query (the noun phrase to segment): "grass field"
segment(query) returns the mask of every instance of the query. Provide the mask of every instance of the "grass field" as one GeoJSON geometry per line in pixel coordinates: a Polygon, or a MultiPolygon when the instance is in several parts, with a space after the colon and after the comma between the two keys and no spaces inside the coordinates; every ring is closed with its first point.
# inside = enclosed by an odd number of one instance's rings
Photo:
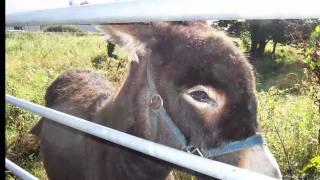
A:
{"type": "MultiPolygon", "coordinates": [[[[320,149],[317,138],[320,125],[319,107],[314,102],[314,93],[319,93],[319,87],[310,85],[307,74],[304,70],[304,59],[302,53],[299,49],[289,46],[279,46],[274,57],[270,56],[271,44],[267,49],[267,55],[261,59],[250,59],[255,69],[257,80],[257,94],[259,98],[259,121],[263,129],[264,134],[273,153],[278,161],[285,179],[320,179],[320,172],[316,169],[301,171],[313,157],[320,156],[320,149]]],[[[102,36],[94,35],[79,36],[68,34],[56,34],[24,33],[22,34],[6,34],[5,85],[6,93],[15,96],[40,104],[44,104],[43,98],[46,89],[57,76],[68,69],[83,68],[97,71],[103,74],[117,86],[122,79],[127,67],[126,54],[116,47],[116,53],[120,58],[114,59],[106,55],[106,45],[102,36]]],[[[39,152],[28,140],[28,131],[41,117],[7,104],[5,112],[6,120],[5,143],[7,157],[41,179],[46,179],[45,173],[39,152]]],[[[191,179],[187,176],[176,172],[178,179],[191,179]]],[[[15,178],[9,173],[5,173],[8,179],[15,178]]]]}

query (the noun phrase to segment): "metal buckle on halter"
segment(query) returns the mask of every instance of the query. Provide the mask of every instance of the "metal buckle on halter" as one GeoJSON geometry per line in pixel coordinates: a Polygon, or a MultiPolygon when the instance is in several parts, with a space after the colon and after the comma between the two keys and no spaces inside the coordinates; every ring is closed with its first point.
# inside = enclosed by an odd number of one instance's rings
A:
{"type": "Polygon", "coordinates": [[[195,147],[196,146],[191,145],[186,147],[185,146],[184,151],[186,151],[188,153],[196,155],[203,157],[204,157],[200,149],[195,147]]]}

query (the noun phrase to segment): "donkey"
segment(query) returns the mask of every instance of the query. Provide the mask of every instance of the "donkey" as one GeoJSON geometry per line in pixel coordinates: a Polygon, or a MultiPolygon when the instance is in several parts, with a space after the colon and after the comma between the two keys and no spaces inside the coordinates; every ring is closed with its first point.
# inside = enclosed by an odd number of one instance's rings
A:
{"type": "MultiPolygon", "coordinates": [[[[257,134],[258,130],[256,97],[254,91],[254,77],[252,68],[245,57],[226,35],[215,30],[203,22],[160,22],[156,23],[145,23],[102,25],[98,27],[113,41],[128,50],[130,59],[130,67],[125,80],[119,90],[115,91],[107,80],[98,74],[85,70],[70,70],[63,74],[54,81],[47,90],[45,97],[46,106],[66,113],[152,141],[175,148],[197,153],[208,158],[281,179],[281,174],[275,159],[257,134]],[[238,147],[246,143],[245,148],[238,147]]],[[[40,145],[46,171],[49,178],[54,180],[75,179],[174,179],[171,172],[173,165],[103,140],[51,121],[43,119],[34,127],[33,132],[40,137],[40,145]]],[[[194,173],[200,178],[206,179],[210,177],[194,173]]]]}

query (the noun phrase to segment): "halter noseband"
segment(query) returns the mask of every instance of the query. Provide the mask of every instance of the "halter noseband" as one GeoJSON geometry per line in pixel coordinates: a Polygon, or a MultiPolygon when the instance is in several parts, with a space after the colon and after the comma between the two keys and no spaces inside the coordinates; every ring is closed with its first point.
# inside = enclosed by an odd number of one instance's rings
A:
{"type": "Polygon", "coordinates": [[[158,119],[163,119],[165,123],[174,135],[176,139],[179,143],[181,147],[181,150],[207,158],[218,156],[235,152],[257,145],[267,144],[261,135],[254,135],[240,141],[234,141],[222,147],[206,149],[198,148],[193,145],[188,144],[186,139],[184,135],[179,128],[175,125],[173,121],[166,111],[163,104],[163,100],[160,95],[157,91],[151,74],[147,65],[147,83],[150,90],[150,103],[152,104],[157,101],[159,106],[151,107],[151,115],[152,135],[155,140],[158,130],[158,119]]]}

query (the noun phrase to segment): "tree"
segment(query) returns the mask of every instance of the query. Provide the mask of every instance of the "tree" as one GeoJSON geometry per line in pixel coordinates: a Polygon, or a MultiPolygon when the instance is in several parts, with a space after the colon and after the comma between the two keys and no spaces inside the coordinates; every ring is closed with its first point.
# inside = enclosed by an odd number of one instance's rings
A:
{"type": "Polygon", "coordinates": [[[271,40],[273,41],[273,47],[272,54],[274,54],[278,43],[287,43],[291,41],[290,33],[290,29],[289,22],[291,21],[285,20],[250,20],[252,21],[248,21],[251,37],[251,47],[250,51],[251,55],[256,56],[262,57],[264,54],[265,48],[268,42],[271,40]]]}
{"type": "Polygon", "coordinates": [[[238,20],[222,20],[218,21],[218,22],[214,24],[214,26],[222,28],[223,30],[227,30],[228,33],[233,36],[240,36],[241,32],[242,32],[245,30],[243,29],[246,24],[245,25],[244,21],[238,20]]]}
{"type": "Polygon", "coordinates": [[[287,43],[298,43],[302,42],[308,38],[311,32],[314,28],[317,21],[308,19],[309,20],[246,20],[248,21],[227,20],[219,21],[216,25],[222,28],[227,31],[231,35],[241,37],[245,36],[247,38],[240,38],[246,41],[249,37],[250,41],[250,49],[249,51],[252,56],[257,56],[261,57],[264,55],[266,44],[272,40],[273,42],[273,47],[272,54],[275,54],[277,44],[280,43],[286,44],[287,43]]]}
{"type": "Polygon", "coordinates": [[[251,36],[251,47],[250,51],[251,55],[256,56],[262,56],[264,52],[266,44],[267,44],[270,39],[269,40],[270,32],[269,34],[271,27],[270,29],[271,21],[269,20],[250,20],[249,22],[248,20],[249,26],[249,28],[251,36]]]}

